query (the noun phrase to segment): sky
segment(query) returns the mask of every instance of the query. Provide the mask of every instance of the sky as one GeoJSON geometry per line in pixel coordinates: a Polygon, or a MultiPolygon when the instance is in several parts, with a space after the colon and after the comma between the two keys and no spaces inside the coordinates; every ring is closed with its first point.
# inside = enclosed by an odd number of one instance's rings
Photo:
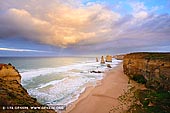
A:
{"type": "Polygon", "coordinates": [[[170,0],[101,0],[0,0],[0,56],[60,56],[91,55],[120,54],[132,52],[146,51],[159,52],[170,52],[170,0]]]}

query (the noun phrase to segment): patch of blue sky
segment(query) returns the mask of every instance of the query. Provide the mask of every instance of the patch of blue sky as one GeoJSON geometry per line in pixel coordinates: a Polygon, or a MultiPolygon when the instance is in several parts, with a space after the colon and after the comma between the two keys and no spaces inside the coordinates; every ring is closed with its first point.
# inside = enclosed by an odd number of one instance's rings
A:
{"type": "Polygon", "coordinates": [[[144,4],[148,9],[152,9],[155,8],[157,14],[158,12],[158,14],[169,13],[170,15],[170,1],[168,0],[145,0],[144,3],[144,4]]]}
{"type": "Polygon", "coordinates": [[[124,14],[128,14],[132,12],[133,10],[131,6],[130,7],[130,3],[137,2],[139,2],[144,3],[145,7],[149,10],[155,10],[155,13],[161,14],[164,13],[169,13],[170,15],[170,0],[83,0],[82,2],[84,5],[90,3],[90,2],[93,3],[93,2],[98,3],[102,3],[110,7],[112,7],[112,10],[115,11],[119,12],[123,15],[124,14]],[[116,6],[118,7],[115,7],[116,6]]]}

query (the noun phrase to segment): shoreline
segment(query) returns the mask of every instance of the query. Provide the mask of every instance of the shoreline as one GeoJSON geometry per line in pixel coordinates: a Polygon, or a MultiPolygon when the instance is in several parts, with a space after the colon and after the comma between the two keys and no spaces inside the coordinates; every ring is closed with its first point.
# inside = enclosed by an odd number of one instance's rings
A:
{"type": "Polygon", "coordinates": [[[85,89],[85,91],[81,93],[78,99],[70,104],[66,109],[66,111],[62,111],[62,113],[80,113],[78,112],[85,113],[100,113],[109,112],[110,109],[114,106],[118,106],[119,104],[117,98],[127,90],[128,82],[129,79],[128,78],[123,72],[122,62],[121,64],[120,62],[117,66],[108,71],[104,73],[104,78],[101,80],[97,81],[97,85],[95,86],[90,86],[85,89]]]}

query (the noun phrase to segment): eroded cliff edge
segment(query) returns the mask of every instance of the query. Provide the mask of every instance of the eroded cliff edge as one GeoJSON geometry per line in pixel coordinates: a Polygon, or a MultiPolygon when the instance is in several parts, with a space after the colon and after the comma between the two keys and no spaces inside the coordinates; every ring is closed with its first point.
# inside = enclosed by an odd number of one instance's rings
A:
{"type": "Polygon", "coordinates": [[[1,106],[0,111],[2,113],[37,113],[55,113],[55,111],[51,110],[47,110],[40,109],[42,110],[34,110],[29,108],[32,107],[40,107],[44,105],[42,105],[36,101],[36,99],[29,96],[27,92],[22,86],[20,83],[21,81],[21,77],[19,73],[15,68],[15,67],[10,64],[0,64],[0,108],[1,106]]]}
{"type": "Polygon", "coordinates": [[[130,81],[133,80],[146,86],[146,88],[142,89],[136,89],[135,91],[131,89],[129,91],[134,96],[130,97],[129,96],[130,101],[130,105],[128,108],[127,113],[169,113],[170,109],[170,53],[148,53],[144,52],[146,53],[131,53],[124,56],[123,63],[124,73],[128,76],[130,81]]]}
{"type": "Polygon", "coordinates": [[[166,90],[170,90],[170,53],[132,53],[124,56],[123,63],[124,73],[130,77],[133,78],[143,77],[142,76],[147,80],[142,82],[146,82],[146,86],[148,87],[152,87],[156,89],[158,89],[162,88],[166,90]]]}

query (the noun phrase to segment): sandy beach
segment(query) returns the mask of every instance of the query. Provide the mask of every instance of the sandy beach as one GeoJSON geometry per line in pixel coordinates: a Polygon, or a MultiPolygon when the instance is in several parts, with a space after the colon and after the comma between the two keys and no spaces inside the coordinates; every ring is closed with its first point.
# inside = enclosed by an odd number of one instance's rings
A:
{"type": "Polygon", "coordinates": [[[100,81],[101,83],[95,87],[90,87],[85,90],[85,92],[80,95],[79,99],[70,105],[65,112],[66,113],[109,113],[109,111],[110,109],[119,105],[119,102],[117,98],[127,90],[128,82],[128,78],[123,72],[123,70],[122,63],[117,66],[109,71],[104,73],[105,75],[104,79],[101,81],[100,81]]]}

